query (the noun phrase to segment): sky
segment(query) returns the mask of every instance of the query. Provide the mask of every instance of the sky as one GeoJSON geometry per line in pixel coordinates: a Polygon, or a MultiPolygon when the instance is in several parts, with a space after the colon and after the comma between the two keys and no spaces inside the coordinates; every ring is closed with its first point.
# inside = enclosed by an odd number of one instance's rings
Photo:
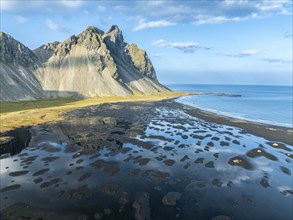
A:
{"type": "Polygon", "coordinates": [[[73,35],[77,35],[89,26],[95,26],[102,30],[106,31],[114,24],[119,26],[127,43],[135,43],[142,49],[146,50],[154,66],[160,81],[165,84],[202,84],[283,85],[292,85],[292,0],[217,0],[159,1],[150,0],[114,1],[88,1],[78,0],[74,1],[58,0],[43,1],[39,0],[23,1],[1,0],[1,31],[11,35],[16,39],[32,49],[53,41],[62,41],[73,35]]]}

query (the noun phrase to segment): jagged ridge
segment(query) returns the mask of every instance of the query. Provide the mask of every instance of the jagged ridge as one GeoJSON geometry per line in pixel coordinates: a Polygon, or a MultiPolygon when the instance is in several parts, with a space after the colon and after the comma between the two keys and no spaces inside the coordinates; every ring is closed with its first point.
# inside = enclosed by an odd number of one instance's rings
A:
{"type": "MultiPolygon", "coordinates": [[[[14,66],[25,65],[22,63],[31,63],[33,66],[33,72],[45,93],[54,96],[68,96],[75,95],[87,97],[100,96],[108,96],[117,95],[121,96],[137,94],[151,94],[170,91],[158,82],[156,74],[151,62],[146,52],[140,49],[134,44],[127,44],[124,40],[121,30],[116,26],[112,26],[106,33],[93,26],[89,26],[86,30],[76,36],[74,35],[62,42],[55,42],[44,45],[31,52],[28,48],[22,50],[31,62],[22,62],[21,55],[19,59],[14,61],[14,66]]],[[[2,62],[6,65],[8,63],[7,59],[2,62]]],[[[8,52],[9,56],[15,52],[12,48],[13,52],[8,52]]],[[[14,43],[8,43],[13,48],[14,43]]],[[[0,97],[3,100],[7,100],[7,98],[0,97]]]]}
{"type": "MultiPolygon", "coordinates": [[[[145,51],[141,50],[135,45],[130,45],[125,43],[121,30],[116,26],[112,26],[109,31],[104,32],[95,27],[91,26],[77,36],[72,36],[63,42],[56,45],[51,57],[43,65],[44,70],[42,74],[38,76],[45,90],[73,91],[86,96],[126,95],[163,92],[168,90],[158,83],[155,71],[145,51]]],[[[48,54],[47,50],[52,50],[51,46],[49,49],[42,47],[43,54],[48,54]]],[[[40,48],[34,51],[41,56],[40,48]]]]}

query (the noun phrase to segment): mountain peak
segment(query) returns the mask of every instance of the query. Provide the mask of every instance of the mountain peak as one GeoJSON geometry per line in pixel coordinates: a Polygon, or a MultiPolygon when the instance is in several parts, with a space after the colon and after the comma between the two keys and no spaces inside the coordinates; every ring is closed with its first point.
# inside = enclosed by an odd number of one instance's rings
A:
{"type": "Polygon", "coordinates": [[[7,34],[4,32],[0,32],[0,37],[1,45],[2,45],[9,42],[12,43],[12,42],[15,43],[19,43],[18,41],[14,39],[11,35],[7,34]]]}
{"type": "Polygon", "coordinates": [[[0,51],[1,51],[0,55],[0,59],[2,62],[11,63],[16,62],[24,66],[29,66],[33,65],[37,62],[37,58],[35,56],[31,51],[31,50],[18,41],[16,40],[10,35],[3,32],[0,32],[0,51]]]}
{"type": "Polygon", "coordinates": [[[170,91],[159,83],[153,66],[145,51],[140,49],[134,44],[127,44],[124,40],[122,32],[117,25],[113,25],[106,33],[93,26],[88,27],[78,35],[74,35],[61,42],[54,42],[46,44],[32,51],[16,40],[10,35],[0,32],[0,61],[1,75],[5,76],[0,82],[0,87],[5,89],[0,100],[15,100],[41,98],[52,96],[54,97],[81,96],[85,97],[104,96],[115,96],[113,95],[126,96],[136,94],[153,94],[170,91]]]}
{"type": "Polygon", "coordinates": [[[88,26],[84,32],[96,33],[100,35],[104,34],[104,31],[103,31],[98,28],[94,26],[88,26]]]}
{"type": "Polygon", "coordinates": [[[121,32],[121,31],[117,25],[112,25],[108,32],[116,31],[117,32],[121,32]]]}
{"type": "Polygon", "coordinates": [[[124,40],[122,32],[117,25],[112,25],[110,29],[104,34],[104,38],[108,44],[108,45],[112,45],[111,44],[116,46],[118,45],[122,45],[124,44],[124,40]]]}
{"type": "Polygon", "coordinates": [[[55,49],[58,45],[59,44],[61,43],[58,41],[53,41],[55,42],[45,44],[41,46],[42,48],[47,49],[55,50],[55,49]]]}
{"type": "Polygon", "coordinates": [[[12,38],[10,35],[5,33],[1,31],[0,34],[1,39],[2,37],[5,38],[3,37],[8,37],[12,38]]]}

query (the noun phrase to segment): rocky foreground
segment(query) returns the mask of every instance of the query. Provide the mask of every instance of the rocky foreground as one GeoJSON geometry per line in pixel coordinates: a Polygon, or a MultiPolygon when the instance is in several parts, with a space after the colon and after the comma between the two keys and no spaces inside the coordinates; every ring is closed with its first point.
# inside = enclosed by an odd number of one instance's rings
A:
{"type": "Polygon", "coordinates": [[[289,220],[292,216],[292,146],[281,141],[275,141],[273,137],[256,136],[241,128],[216,123],[214,118],[206,114],[205,121],[195,116],[195,109],[171,101],[162,101],[158,102],[143,102],[104,104],[77,110],[67,113],[65,121],[28,128],[23,128],[9,132],[14,138],[1,145],[1,218],[6,219],[180,219],[199,219],[216,220],[243,219],[289,220]]]}

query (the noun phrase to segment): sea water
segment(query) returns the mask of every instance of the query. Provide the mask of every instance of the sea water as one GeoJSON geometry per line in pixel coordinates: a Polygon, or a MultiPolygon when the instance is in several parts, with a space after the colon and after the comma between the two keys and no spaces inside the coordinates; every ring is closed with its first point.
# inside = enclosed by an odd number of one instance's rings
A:
{"type": "Polygon", "coordinates": [[[181,103],[197,107],[201,109],[232,117],[238,118],[270,124],[283,126],[292,127],[293,121],[292,107],[293,107],[293,86],[270,86],[258,85],[260,86],[252,85],[207,85],[185,84],[173,84],[167,86],[170,88],[177,91],[196,92],[202,92],[212,94],[210,95],[205,95],[187,96],[178,98],[177,101],[181,103]],[[225,93],[241,95],[240,97],[222,96],[215,96],[216,93],[225,93]]]}

